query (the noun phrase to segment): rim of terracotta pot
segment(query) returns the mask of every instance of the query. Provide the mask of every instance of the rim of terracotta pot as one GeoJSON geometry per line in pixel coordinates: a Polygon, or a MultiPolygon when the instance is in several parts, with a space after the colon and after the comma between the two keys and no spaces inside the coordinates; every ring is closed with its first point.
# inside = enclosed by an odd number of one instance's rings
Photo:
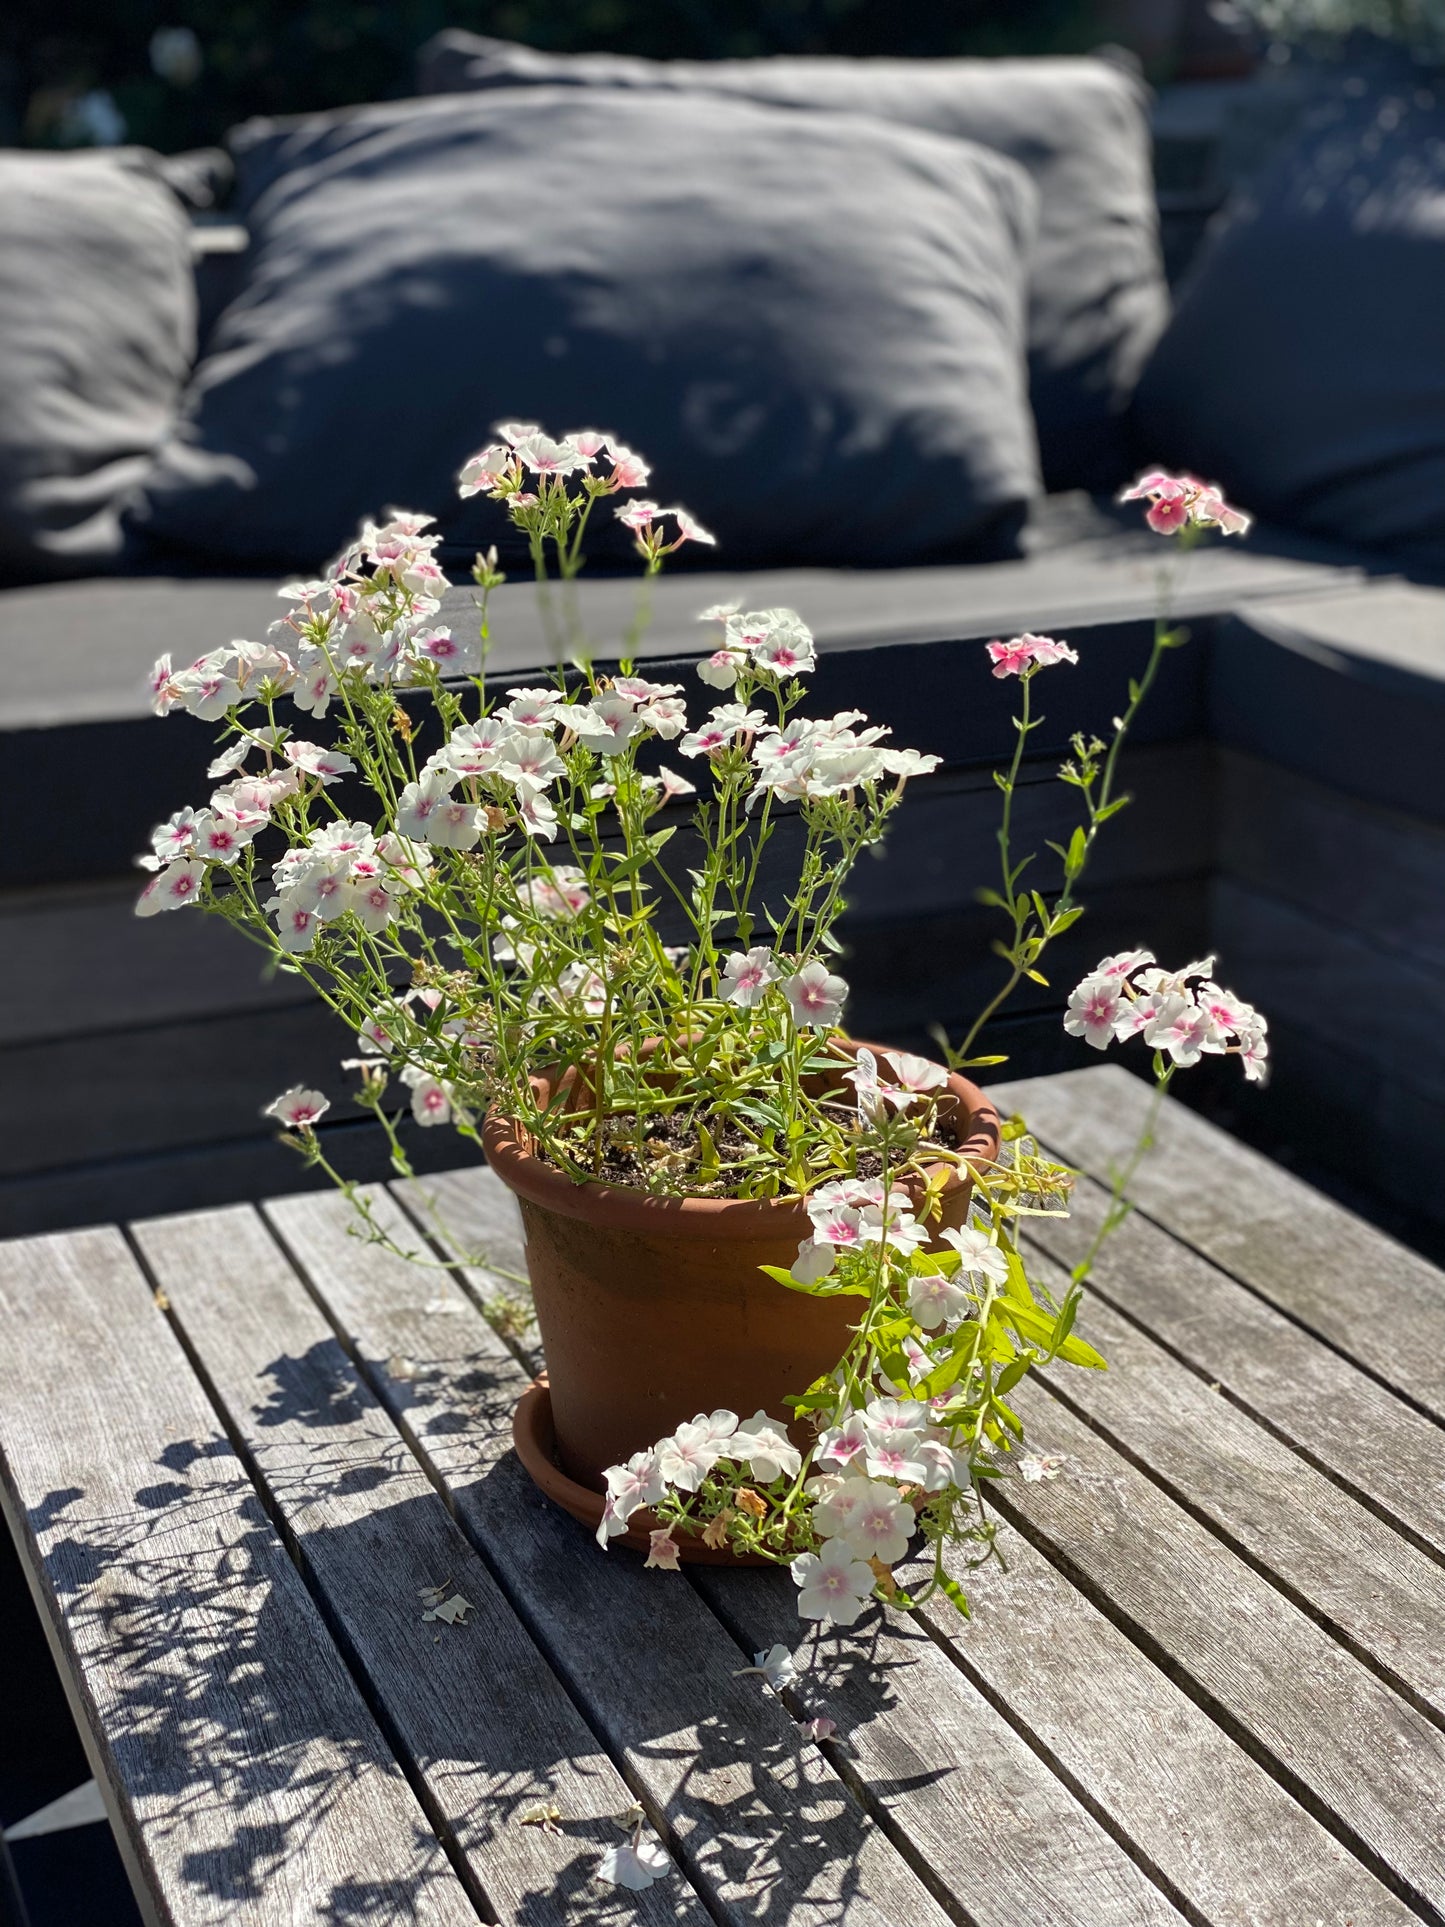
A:
{"type": "MultiPolygon", "coordinates": [[[[570,1478],[557,1463],[549,1381],[545,1372],[530,1384],[513,1411],[513,1441],[520,1463],[539,1489],[594,1535],[602,1518],[606,1496],[570,1478]]],[[[695,1536],[680,1534],[677,1542],[682,1563],[758,1566],[775,1563],[756,1554],[739,1554],[725,1548],[708,1548],[695,1536]]],[[[645,1555],[650,1549],[650,1532],[658,1521],[650,1510],[636,1513],[625,1531],[609,1540],[608,1551],[621,1547],[645,1555]]]]}
{"type": "MultiPolygon", "coordinates": [[[[591,1180],[579,1183],[534,1154],[531,1136],[518,1121],[490,1111],[483,1124],[483,1149],[488,1164],[514,1193],[548,1210],[615,1230],[714,1239],[721,1235],[767,1235],[783,1216],[802,1210],[795,1196],[760,1199],[673,1197],[591,1180]]],[[[1001,1119],[996,1107],[974,1083],[952,1072],[947,1087],[968,1115],[968,1131],[957,1150],[968,1166],[997,1162],[1001,1147],[1001,1119]]],[[[954,1166],[936,1163],[928,1168],[929,1175],[945,1171],[944,1197],[972,1180],[954,1166]]],[[[860,1040],[838,1038],[831,1041],[850,1055],[864,1047],[878,1052],[890,1048],[860,1040]]],[[[544,1092],[552,1088],[548,1079],[533,1079],[544,1092]]]]}

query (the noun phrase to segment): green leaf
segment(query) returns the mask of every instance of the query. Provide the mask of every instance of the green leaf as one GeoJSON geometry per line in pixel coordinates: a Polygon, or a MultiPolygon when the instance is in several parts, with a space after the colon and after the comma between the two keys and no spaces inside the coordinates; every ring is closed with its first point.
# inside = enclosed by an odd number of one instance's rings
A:
{"type": "Polygon", "coordinates": [[[1008,1062],[1007,1054],[980,1056],[961,1060],[958,1069],[991,1067],[1008,1062]]]}
{"type": "Polygon", "coordinates": [[[1030,1368],[1031,1360],[1026,1357],[1017,1359],[1002,1372],[996,1382],[996,1392],[1001,1395],[1010,1391],[1024,1376],[1030,1368]]]}
{"type": "Polygon", "coordinates": [[[1085,830],[1082,826],[1076,826],[1070,841],[1066,862],[1070,875],[1076,875],[1083,868],[1087,856],[1088,842],[1085,830]]]}
{"type": "Polygon", "coordinates": [[[808,1295],[823,1296],[855,1295],[867,1298],[871,1296],[870,1289],[862,1285],[842,1283],[834,1275],[810,1284],[802,1283],[795,1279],[789,1271],[770,1265],[763,1265],[758,1268],[772,1280],[788,1289],[808,1295]]]}

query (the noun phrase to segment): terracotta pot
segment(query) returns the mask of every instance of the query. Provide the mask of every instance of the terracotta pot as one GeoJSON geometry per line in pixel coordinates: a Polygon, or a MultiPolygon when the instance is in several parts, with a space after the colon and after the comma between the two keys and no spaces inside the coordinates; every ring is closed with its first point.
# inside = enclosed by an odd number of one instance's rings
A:
{"type": "MultiPolygon", "coordinates": [[[[784,1395],[798,1393],[834,1366],[844,1351],[861,1302],[850,1297],[822,1298],[789,1290],[762,1275],[761,1264],[789,1268],[812,1226],[798,1201],[671,1198],[604,1183],[577,1183],[534,1155],[526,1132],[514,1121],[491,1114],[482,1133],[487,1162],[519,1199],[539,1330],[547,1363],[557,1462],[570,1479],[600,1492],[606,1468],[649,1446],[698,1412],[725,1406],[747,1417],[760,1409],[785,1418],[784,1395]]],[[[998,1157],[999,1113],[976,1086],[956,1074],[948,1080],[960,1149],[976,1164],[998,1157]]],[[[972,1179],[947,1166],[941,1227],[965,1223],[972,1179]]]]}

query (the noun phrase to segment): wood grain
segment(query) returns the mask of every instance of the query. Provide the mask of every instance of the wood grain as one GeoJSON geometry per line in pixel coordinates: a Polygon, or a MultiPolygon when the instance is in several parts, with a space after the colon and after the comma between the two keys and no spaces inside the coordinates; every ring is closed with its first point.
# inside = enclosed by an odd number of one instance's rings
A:
{"type": "MultiPolygon", "coordinates": [[[[1445,1625],[1445,1570],[1214,1390],[1102,1301],[1092,1301],[1080,1316],[1079,1329],[1110,1363],[1105,1373],[1053,1366],[1045,1381],[1051,1391],[1305,1610],[1445,1728],[1445,1682],[1440,1675],[1441,1632],[1445,1625]]],[[[1035,1273],[1060,1299],[1067,1288],[1068,1273],[1044,1258],[1035,1273]]]]}
{"type": "MultiPolygon", "coordinates": [[[[968,1709],[968,1756],[982,1789],[942,1786],[922,1824],[928,1847],[908,1828],[910,1857],[926,1867],[928,1884],[911,1872],[781,1706],[757,1681],[734,1677],[751,1652],[728,1635],[689,1583],[644,1571],[634,1556],[601,1553],[579,1529],[539,1498],[508,1449],[510,1409],[527,1375],[482,1322],[428,1316],[418,1284],[382,1252],[346,1264],[337,1209],[306,1200],[275,1211],[275,1221],[383,1383],[383,1395],[407,1404],[422,1448],[456,1500],[458,1515],[493,1561],[534,1632],[665,1815],[695,1876],[706,1883],[724,1920],[764,1917],[799,1924],[823,1919],[909,1921],[942,1918],[928,1886],[970,1887],[985,1876],[1012,1883],[1012,1863],[979,1827],[983,1813],[1006,1835],[1007,1790],[1023,1772],[1038,1811],[1048,1778],[980,1698],[949,1693],[944,1705],[968,1709]],[[399,1351],[426,1364],[410,1390],[387,1381],[383,1360],[399,1351]],[[950,1804],[960,1823],[950,1836],[937,1817],[950,1804]]],[[[1093,1919],[1153,1921],[1176,1916],[1112,1842],[1079,1815],[1084,1863],[1099,1870],[1093,1919]]],[[[920,1715],[920,1747],[942,1773],[957,1757],[910,1699],[909,1721],[920,1715]]],[[[462,1224],[455,1176],[447,1181],[452,1229],[462,1224]]],[[[1071,1915],[1036,1911],[1030,1918],[1067,1922],[1071,1915]]],[[[1048,1796],[1061,1821],[1070,1802],[1048,1796]]],[[[1025,1889],[1036,1904],[1039,1883],[1031,1876],[1025,1889]]],[[[794,1644],[800,1631],[794,1614],[787,1631],[794,1644]]],[[[495,1187],[487,1173],[470,1180],[495,1187]]]]}
{"type": "MultiPolygon", "coordinates": [[[[1445,1475],[1440,1428],[1161,1227],[1136,1213],[1112,1236],[1089,1283],[1086,1306],[1089,1319],[1102,1318],[1099,1306],[1111,1306],[1196,1374],[1197,1380],[1257,1419],[1280,1439],[1439,1559],[1445,1560],[1445,1475]]],[[[1083,1178],[1075,1188],[1069,1218],[1029,1220],[1027,1240],[1066,1266],[1079,1261],[1102,1216],[1107,1197],[1100,1185],[1083,1178]]],[[[1060,1388],[1076,1399],[1086,1390],[1076,1373],[1059,1374],[1060,1388]]]]}
{"type": "Polygon", "coordinates": [[[1260,1757],[1293,1793],[1334,1823],[1373,1873],[1414,1899],[1431,1919],[1445,1919],[1445,1734],[1380,1680],[1079,1418],[1038,1384],[1018,1388],[1016,1402],[1034,1450],[1065,1457],[1064,1473],[1032,1485],[1011,1480],[994,1503],[1162,1665],[1199,1695],[1209,1711],[1260,1757]]]}
{"type": "Polygon", "coordinates": [[[1318,1921],[1378,1927],[1419,1917],[1374,1878],[1356,1858],[1016,1530],[1004,1524],[998,1542],[1003,1561],[970,1571],[955,1557],[949,1567],[968,1593],[972,1617],[966,1621],[943,1600],[923,1609],[928,1629],[955,1661],[1001,1704],[1053,1764],[1210,1927],[1294,1927],[1318,1921]]]}
{"type": "MultiPolygon", "coordinates": [[[[1171,1099],[1161,1112],[1156,1147],[1140,1168],[1131,1191],[1139,1209],[1262,1297],[1435,1417],[1445,1421],[1445,1273],[1328,1198],[1212,1126],[1171,1099]]],[[[1110,1164],[1127,1157],[1144,1119],[1151,1088],[1114,1064],[1063,1077],[1001,1086],[997,1097],[1026,1114],[1041,1139],[1068,1162],[1108,1183],[1110,1164]]]]}
{"type": "Polygon", "coordinates": [[[360,1378],[310,1296],[253,1209],[240,1208],[139,1223],[133,1233],[235,1434],[400,1752],[419,1771],[430,1810],[465,1854],[489,1916],[510,1926],[543,1917],[562,1923],[592,1921],[605,1899],[615,1921],[704,1923],[707,1916],[679,1876],[641,1894],[610,1893],[593,1879],[601,1851],[622,1839],[612,1817],[631,1805],[634,1794],[607,1758],[397,1431],[360,1378]],[[426,1623],[419,1591],[444,1584],[475,1608],[465,1625],[426,1623]],[[522,1822],[539,1804],[558,1808],[558,1832],[522,1822]]]}
{"type": "Polygon", "coordinates": [[[118,1232],[103,1229],[0,1246],[0,1481],[23,1558],[33,1571],[62,1669],[71,1683],[127,1861],[155,1919],[179,1923],[317,1924],[360,1919],[475,1927],[476,1915],[349,1674],[118,1232]]]}

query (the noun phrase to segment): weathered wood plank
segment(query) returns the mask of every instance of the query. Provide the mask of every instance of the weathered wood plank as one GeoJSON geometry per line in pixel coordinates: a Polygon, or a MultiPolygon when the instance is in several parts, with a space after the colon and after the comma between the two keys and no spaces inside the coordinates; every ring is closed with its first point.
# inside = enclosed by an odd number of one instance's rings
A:
{"type": "MultiPolygon", "coordinates": [[[[817,1919],[911,1921],[941,1918],[935,1904],[771,1695],[755,1682],[734,1679],[741,1651],[689,1584],[644,1572],[635,1557],[598,1551],[580,1530],[539,1499],[507,1448],[510,1410],[526,1374],[482,1323],[426,1315],[423,1288],[383,1253],[346,1246],[336,1208],[308,1202],[276,1210],[276,1222],[345,1328],[353,1332],[386,1397],[404,1408],[432,1465],[456,1500],[459,1517],[486,1551],[552,1658],[628,1756],[726,1920],[752,1918],[760,1890],[789,1926],[817,1919]],[[418,1380],[390,1380],[382,1361],[397,1351],[418,1361],[418,1380]],[[646,1686],[639,1691],[636,1654],[648,1652],[646,1686]]],[[[980,1697],[949,1689],[946,1702],[964,1722],[972,1777],[949,1772],[909,1815],[907,1851],[933,1882],[968,1891],[987,1873],[993,1894],[1030,1896],[1012,1907],[1019,1918],[1069,1920],[1038,1908],[1040,1844],[1028,1823],[1043,1816],[1073,1841],[1075,1862],[1095,1869],[1090,1920],[1174,1920],[1175,1912],[1027,1752],[980,1697]],[[1021,1811],[1008,1803],[1021,1775],[1032,1804],[1021,1811]]],[[[905,1724],[936,1768],[958,1759],[956,1740],[945,1748],[936,1715],[909,1694],[905,1724]]],[[[451,1223],[458,1228],[453,1178],[451,1223]]]]}
{"type": "MultiPolygon", "coordinates": [[[[1005,1526],[1003,1543],[1009,1571],[993,1565],[973,1575],[955,1568],[974,1602],[974,1620],[966,1625],[946,1603],[927,1614],[929,1627],[972,1678],[1019,1722],[1171,1888],[1217,1927],[1294,1927],[1317,1918],[1399,1923],[1415,1917],[1028,1542],[1005,1526]]],[[[396,1188],[415,1211],[428,1204],[459,1246],[515,1272],[526,1267],[519,1218],[511,1195],[489,1172],[457,1171],[396,1188]]],[[[891,1725],[877,1706],[890,1697],[888,1684],[844,1643],[834,1656],[820,1651],[800,1686],[800,1704],[837,1718],[853,1754],[843,1762],[874,1784],[886,1782],[890,1766],[877,1740],[891,1725]]],[[[794,1642],[792,1587],[763,1575],[699,1570],[695,1577],[702,1591],[754,1647],[794,1642]]],[[[924,1668],[906,1639],[889,1650],[895,1665],[924,1668]]],[[[895,1804],[901,1820],[911,1826],[916,1794],[895,1804]]],[[[958,1891],[966,1903],[977,1897],[980,1918],[988,1918],[987,1896],[958,1891]]],[[[480,1294],[495,1288],[485,1273],[476,1274],[480,1294]]],[[[1378,1397],[1404,1409],[1355,1373],[1378,1397]]]]}
{"type": "MultiPolygon", "coordinates": [[[[1155,1148],[1142,1164],[1131,1190],[1139,1208],[1241,1282],[1438,1418],[1445,1419],[1445,1273],[1170,1099],[1161,1110],[1155,1148]]],[[[1027,1116],[1043,1142],[1074,1166],[1108,1182],[1110,1165],[1129,1155],[1151,1097],[1148,1085],[1115,1065],[1103,1065],[1064,1077],[1003,1085],[995,1095],[1027,1116]]]]}
{"type": "Polygon", "coordinates": [[[265,1927],[355,1919],[475,1927],[476,1915],[353,1682],[118,1232],[102,1230],[0,1246],[0,1484],[106,1786],[122,1848],[157,1920],[265,1927]]]}
{"type": "Polygon", "coordinates": [[[1035,1449],[1067,1458],[1064,1474],[1031,1485],[1011,1480],[994,1503],[1166,1669],[1201,1695],[1208,1710],[1258,1755],[1292,1792],[1332,1822],[1376,1876],[1396,1886],[1432,1919],[1445,1919],[1445,1734],[1377,1677],[1039,1384],[1018,1389],[1016,1400],[1035,1449]]]}
{"type": "MultiPolygon", "coordinates": [[[[1106,1373],[1053,1366],[1046,1380],[1051,1391],[1298,1604],[1415,1703],[1445,1727],[1445,1683],[1440,1674],[1441,1635],[1445,1625],[1445,1570],[1209,1386],[1100,1299],[1080,1315],[1079,1329],[1110,1362],[1106,1373]]],[[[1067,1287],[1068,1273],[1045,1258],[1038,1274],[1060,1298],[1067,1287]]]]}
{"type": "MultiPolygon", "coordinates": [[[[1089,1283],[1086,1316],[1094,1318],[1101,1303],[1114,1308],[1223,1394],[1394,1525],[1445,1560],[1445,1476],[1439,1427],[1169,1233],[1136,1212],[1111,1238],[1089,1283]]],[[[1107,1196],[1096,1182],[1079,1180],[1067,1218],[1030,1220],[1026,1228],[1029,1241],[1066,1266],[1079,1261],[1103,1214],[1107,1196]]],[[[1078,1375],[1060,1375],[1060,1387],[1074,1397],[1078,1375]]]]}
{"type": "Polygon", "coordinates": [[[431,1810],[468,1859],[489,1918],[505,1923],[594,1921],[605,1905],[608,1920],[701,1925],[709,1916],[678,1876],[638,1895],[598,1886],[593,1877],[601,1852],[622,1839],[613,1819],[635,1796],[597,1742],[386,1414],[371,1394],[255,1211],[239,1208],[138,1224],[133,1233],[233,1433],[242,1442],[274,1510],[404,1756],[418,1768],[431,1810]],[[442,1585],[471,1602],[475,1615],[458,1626],[423,1622],[420,1589],[442,1585]],[[554,1805],[561,1816],[555,1833],[521,1819],[538,1806],[554,1805]]]}
{"type": "Polygon", "coordinates": [[[1003,1705],[1042,1751],[1210,1927],[1294,1927],[1318,1921],[1401,1926],[1418,1917],[1368,1872],[1366,1868],[1016,1530],[1004,1524],[998,1541],[1003,1560],[969,1572],[957,1558],[949,1566],[969,1595],[972,1618],[965,1622],[946,1601],[924,1608],[925,1622],[953,1659],[1003,1705]]]}

